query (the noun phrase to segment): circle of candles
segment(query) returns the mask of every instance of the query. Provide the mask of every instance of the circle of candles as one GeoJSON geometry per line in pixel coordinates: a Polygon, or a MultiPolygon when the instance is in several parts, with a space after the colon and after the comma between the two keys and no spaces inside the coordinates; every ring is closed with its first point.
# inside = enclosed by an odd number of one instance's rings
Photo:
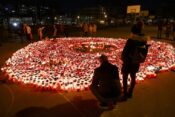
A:
{"type": "MultiPolygon", "coordinates": [[[[53,41],[51,40],[44,40],[32,43],[25,47],[17,51],[6,61],[4,65],[1,69],[1,71],[7,74],[12,81],[17,82],[22,82],[25,84],[29,84],[34,85],[38,87],[44,87],[48,89],[54,89],[59,88],[62,90],[70,91],[77,90],[79,91],[87,89],[90,85],[92,81],[93,73],[94,69],[100,65],[97,58],[103,53],[109,57],[109,61],[113,64],[117,65],[119,69],[119,75],[121,79],[122,77],[120,70],[122,66],[122,62],[120,59],[121,53],[126,42],[125,39],[104,38],[100,37],[92,38],[91,37],[85,38],[77,38],[73,37],[71,38],[60,38],[53,41]]],[[[169,69],[174,70],[175,68],[175,50],[173,46],[167,43],[162,42],[148,41],[151,46],[149,49],[148,55],[145,62],[141,64],[140,69],[136,76],[138,82],[143,81],[145,77],[154,78],[156,77],[156,72],[158,71],[163,72],[169,70],[169,69]]]]}

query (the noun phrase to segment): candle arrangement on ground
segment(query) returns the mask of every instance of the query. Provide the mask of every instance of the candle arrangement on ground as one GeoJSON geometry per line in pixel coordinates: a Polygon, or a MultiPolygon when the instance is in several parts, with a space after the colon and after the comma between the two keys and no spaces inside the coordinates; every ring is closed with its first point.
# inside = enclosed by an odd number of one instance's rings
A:
{"type": "MultiPolygon", "coordinates": [[[[123,48],[126,42],[126,39],[102,38],[96,38],[88,37],[90,38],[75,37],[70,38],[61,38],[46,40],[44,40],[29,44],[29,45],[15,52],[12,57],[7,60],[1,70],[4,74],[8,75],[8,79],[12,81],[24,84],[28,84],[40,88],[68,91],[79,91],[87,89],[90,86],[93,75],[94,69],[100,65],[98,58],[101,54],[105,54],[109,57],[109,61],[119,67],[119,71],[121,70],[122,62],[120,58],[123,48]]],[[[157,72],[161,72],[175,69],[175,50],[172,45],[162,42],[149,41],[150,46],[151,45],[145,62],[141,64],[139,72],[137,74],[137,82],[143,81],[146,78],[155,78],[157,72]]],[[[122,74],[120,72],[120,78],[122,78],[122,74]]]]}

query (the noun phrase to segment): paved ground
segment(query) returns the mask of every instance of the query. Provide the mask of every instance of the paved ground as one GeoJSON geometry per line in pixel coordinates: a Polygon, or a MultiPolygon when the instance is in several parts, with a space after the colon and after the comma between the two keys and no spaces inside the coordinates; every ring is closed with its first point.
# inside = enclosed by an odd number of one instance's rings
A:
{"type": "MultiPolygon", "coordinates": [[[[141,83],[136,85],[133,98],[128,100],[125,102],[120,102],[113,110],[105,111],[99,109],[97,105],[97,101],[90,91],[76,92],[72,92],[68,93],[64,92],[60,93],[56,92],[40,91],[34,88],[17,84],[7,82],[3,82],[4,77],[1,74],[0,79],[0,117],[173,117],[175,112],[175,107],[174,109],[175,101],[175,72],[170,71],[163,73],[159,73],[157,79],[148,79],[141,83]]],[[[2,47],[0,47],[0,65],[1,67],[7,58],[8,58],[18,49],[23,47],[27,45],[27,43],[21,44],[18,41],[14,40],[12,42],[8,42],[4,43],[2,47]]],[[[116,37],[126,37],[129,33],[129,28],[122,28],[118,29],[99,30],[99,36],[116,37]]],[[[155,28],[151,27],[146,28],[146,32],[152,36],[155,36],[155,28]]]]}

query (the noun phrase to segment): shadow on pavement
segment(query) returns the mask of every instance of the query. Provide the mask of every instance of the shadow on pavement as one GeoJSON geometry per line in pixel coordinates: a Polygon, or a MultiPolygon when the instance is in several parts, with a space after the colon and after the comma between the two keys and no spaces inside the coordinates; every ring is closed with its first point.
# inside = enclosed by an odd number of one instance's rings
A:
{"type": "Polygon", "coordinates": [[[64,104],[58,105],[51,108],[39,107],[30,107],[22,110],[16,113],[17,114],[13,117],[100,117],[103,111],[101,109],[100,110],[96,104],[96,100],[94,100],[90,99],[91,100],[77,100],[74,102],[73,100],[73,104],[71,101],[70,103],[68,102],[64,104]]]}
{"type": "Polygon", "coordinates": [[[0,70],[0,84],[2,84],[6,83],[7,79],[2,73],[0,70]]]}

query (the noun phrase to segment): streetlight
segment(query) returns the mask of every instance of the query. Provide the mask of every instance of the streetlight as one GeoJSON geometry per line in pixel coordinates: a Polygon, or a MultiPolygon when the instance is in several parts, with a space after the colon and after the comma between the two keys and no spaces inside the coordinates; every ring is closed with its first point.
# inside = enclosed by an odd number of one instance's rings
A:
{"type": "Polygon", "coordinates": [[[104,16],[106,20],[107,16],[107,15],[105,14],[104,16]]]}
{"type": "Polygon", "coordinates": [[[77,19],[80,19],[80,16],[77,16],[77,19]]]}

